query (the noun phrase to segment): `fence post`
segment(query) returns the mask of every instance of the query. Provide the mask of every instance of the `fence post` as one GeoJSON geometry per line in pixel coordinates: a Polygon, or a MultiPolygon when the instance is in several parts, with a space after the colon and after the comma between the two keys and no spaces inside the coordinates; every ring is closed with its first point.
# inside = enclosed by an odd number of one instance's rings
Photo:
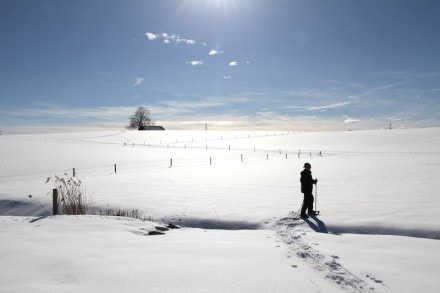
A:
{"type": "Polygon", "coordinates": [[[73,176],[74,178],[76,174],[75,169],[74,167],[73,169],[73,176]]]}
{"type": "Polygon", "coordinates": [[[170,161],[170,165],[169,167],[170,169],[173,165],[173,160],[171,157],[170,161]]]}
{"type": "Polygon", "coordinates": [[[117,166],[118,165],[114,164],[114,172],[117,173],[117,166]]]}
{"type": "Polygon", "coordinates": [[[243,154],[241,154],[241,161],[243,164],[243,154]]]}
{"type": "Polygon", "coordinates": [[[57,215],[58,211],[58,191],[57,189],[53,189],[53,214],[54,216],[57,215]]]}
{"type": "Polygon", "coordinates": [[[212,165],[212,157],[210,157],[210,165],[212,165]]]}

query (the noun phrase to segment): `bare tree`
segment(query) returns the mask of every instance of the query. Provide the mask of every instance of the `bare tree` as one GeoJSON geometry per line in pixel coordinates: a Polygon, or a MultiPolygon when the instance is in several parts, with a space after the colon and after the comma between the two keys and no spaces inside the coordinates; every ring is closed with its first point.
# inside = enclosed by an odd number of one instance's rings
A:
{"type": "Polygon", "coordinates": [[[143,129],[144,127],[153,125],[153,124],[150,117],[150,112],[147,108],[143,107],[138,107],[134,114],[129,118],[129,125],[126,127],[129,129],[143,129]]]}

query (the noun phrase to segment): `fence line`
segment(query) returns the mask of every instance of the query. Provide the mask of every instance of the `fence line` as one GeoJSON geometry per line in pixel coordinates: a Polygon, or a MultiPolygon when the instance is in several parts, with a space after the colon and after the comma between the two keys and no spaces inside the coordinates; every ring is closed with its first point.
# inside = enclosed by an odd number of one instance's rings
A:
{"type": "MultiPolygon", "coordinates": [[[[124,170],[140,169],[145,167],[158,168],[163,168],[168,166],[168,168],[196,165],[208,165],[210,166],[215,165],[214,160],[217,164],[221,164],[224,162],[239,162],[243,163],[248,162],[255,162],[258,160],[263,161],[264,159],[267,161],[273,159],[280,159],[289,160],[289,152],[283,152],[273,151],[271,156],[267,151],[264,156],[248,152],[248,157],[243,153],[234,152],[237,153],[233,155],[221,156],[197,157],[187,158],[171,157],[168,159],[168,163],[161,163],[156,159],[153,164],[146,162],[142,162],[135,164],[119,164],[119,167],[116,163],[111,165],[109,163],[109,168],[112,172],[109,174],[125,173],[124,170]],[[272,156],[276,153],[276,156],[272,156]]],[[[78,171],[85,170],[87,171],[106,168],[102,166],[98,168],[86,168],[82,169],[77,167],[72,168],[72,177],[75,177],[78,173],[78,171]]],[[[323,157],[322,151],[316,151],[312,152],[301,152],[306,155],[304,158],[317,157],[323,157]]],[[[302,156],[297,158],[302,159],[302,156]]]]}

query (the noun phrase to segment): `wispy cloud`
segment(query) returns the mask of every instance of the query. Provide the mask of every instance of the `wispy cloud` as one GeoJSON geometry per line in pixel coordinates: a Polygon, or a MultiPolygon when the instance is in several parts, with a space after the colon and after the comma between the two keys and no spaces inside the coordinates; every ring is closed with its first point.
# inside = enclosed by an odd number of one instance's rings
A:
{"type": "Polygon", "coordinates": [[[192,61],[188,61],[187,64],[189,64],[193,66],[199,66],[204,64],[204,61],[202,60],[194,60],[192,61]]]}
{"type": "MultiPolygon", "coordinates": [[[[162,39],[165,44],[175,43],[176,44],[181,44],[194,45],[198,43],[198,42],[193,39],[186,38],[179,36],[181,35],[176,34],[160,33],[160,34],[148,32],[144,34],[146,36],[148,40],[153,41],[158,39],[162,39]]],[[[203,42],[202,45],[204,44],[203,42]]]]}
{"type": "Polygon", "coordinates": [[[225,51],[221,51],[215,50],[214,49],[210,51],[209,54],[210,55],[212,56],[213,55],[223,54],[224,52],[225,51]]]}
{"type": "Polygon", "coordinates": [[[229,66],[233,67],[234,66],[238,66],[239,63],[236,61],[231,61],[229,64],[229,66]]]}
{"type": "Polygon", "coordinates": [[[334,109],[343,107],[347,106],[351,104],[351,102],[347,101],[346,102],[342,102],[334,103],[326,105],[318,106],[283,106],[282,109],[296,110],[301,111],[324,111],[330,109],[334,109]]]}
{"type": "Polygon", "coordinates": [[[137,86],[143,83],[144,82],[144,78],[136,78],[135,83],[134,82],[133,86],[137,86]]]}
{"type": "Polygon", "coordinates": [[[350,124],[352,123],[361,121],[361,120],[348,117],[349,116],[345,116],[345,119],[342,121],[346,124],[350,124]]]}
{"type": "Polygon", "coordinates": [[[211,97],[212,98],[208,98],[197,100],[174,100],[164,101],[160,103],[163,107],[164,106],[171,108],[181,109],[185,111],[190,110],[208,108],[215,107],[219,107],[227,105],[227,102],[223,99],[211,97]]]}
{"type": "Polygon", "coordinates": [[[47,107],[33,108],[28,108],[20,109],[20,113],[13,111],[6,112],[0,111],[0,115],[7,120],[9,124],[18,126],[27,124],[30,125],[53,125],[64,126],[69,125],[73,127],[80,126],[93,127],[110,124],[124,127],[129,116],[134,113],[137,107],[108,107],[86,108],[68,108],[56,106],[45,106],[47,107]],[[23,115],[27,119],[22,119],[23,115]]]}
{"type": "Polygon", "coordinates": [[[196,44],[196,41],[191,39],[176,39],[176,43],[178,44],[182,43],[190,45],[196,44]]]}
{"type": "Polygon", "coordinates": [[[348,102],[343,102],[335,103],[327,105],[319,106],[313,106],[307,107],[303,110],[310,111],[325,110],[329,109],[333,109],[343,107],[348,105],[352,103],[350,102],[346,101],[348,102]]]}
{"type": "Polygon", "coordinates": [[[146,36],[148,40],[153,40],[157,39],[158,36],[155,34],[148,32],[144,35],[146,36]]]}

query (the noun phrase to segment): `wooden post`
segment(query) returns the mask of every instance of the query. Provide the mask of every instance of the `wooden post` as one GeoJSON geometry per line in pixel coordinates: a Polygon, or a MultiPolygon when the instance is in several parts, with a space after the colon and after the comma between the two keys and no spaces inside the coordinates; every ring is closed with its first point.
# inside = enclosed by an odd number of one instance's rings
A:
{"type": "Polygon", "coordinates": [[[76,174],[75,169],[74,167],[73,169],[73,176],[74,178],[76,174]]]}
{"type": "Polygon", "coordinates": [[[241,162],[243,162],[243,154],[241,154],[241,162]]]}
{"type": "Polygon", "coordinates": [[[53,189],[53,214],[54,216],[57,215],[58,211],[58,191],[57,189],[53,189]]]}
{"type": "Polygon", "coordinates": [[[210,157],[210,165],[212,165],[212,157],[210,157]]]}
{"type": "Polygon", "coordinates": [[[170,169],[173,165],[173,160],[171,157],[170,161],[170,165],[169,167],[170,169]]]}
{"type": "Polygon", "coordinates": [[[268,160],[269,159],[269,155],[267,153],[266,159],[268,160]]]}
{"type": "Polygon", "coordinates": [[[117,173],[117,166],[118,165],[114,164],[114,172],[117,173]]]}

